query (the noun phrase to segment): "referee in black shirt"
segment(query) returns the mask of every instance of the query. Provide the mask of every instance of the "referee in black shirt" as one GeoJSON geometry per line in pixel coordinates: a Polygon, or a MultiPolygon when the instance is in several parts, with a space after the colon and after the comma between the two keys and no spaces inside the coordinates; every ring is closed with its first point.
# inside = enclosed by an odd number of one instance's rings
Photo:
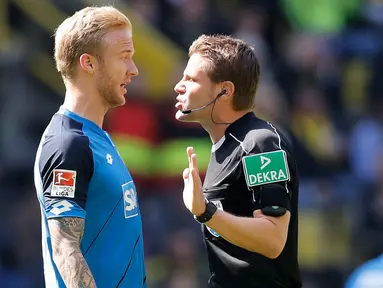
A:
{"type": "Polygon", "coordinates": [[[194,41],[189,50],[189,60],[181,81],[174,86],[177,93],[176,118],[180,121],[200,123],[209,134],[213,143],[211,158],[203,185],[199,176],[195,153],[192,147],[186,148],[190,166],[183,172],[184,183],[183,199],[185,204],[198,222],[202,223],[211,274],[208,287],[217,288],[271,288],[278,287],[282,288],[302,287],[297,259],[298,233],[298,175],[292,150],[286,138],[270,123],[260,119],[252,112],[260,71],[259,64],[252,48],[243,41],[227,36],[219,35],[211,36],[203,35],[194,41]]]}

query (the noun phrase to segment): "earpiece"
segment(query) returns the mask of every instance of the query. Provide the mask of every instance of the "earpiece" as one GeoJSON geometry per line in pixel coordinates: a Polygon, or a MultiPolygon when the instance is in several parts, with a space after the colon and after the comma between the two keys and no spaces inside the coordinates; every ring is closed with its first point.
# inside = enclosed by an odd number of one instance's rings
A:
{"type": "Polygon", "coordinates": [[[219,97],[220,97],[227,93],[227,91],[228,90],[225,89],[221,90],[221,92],[216,96],[219,97]]]}

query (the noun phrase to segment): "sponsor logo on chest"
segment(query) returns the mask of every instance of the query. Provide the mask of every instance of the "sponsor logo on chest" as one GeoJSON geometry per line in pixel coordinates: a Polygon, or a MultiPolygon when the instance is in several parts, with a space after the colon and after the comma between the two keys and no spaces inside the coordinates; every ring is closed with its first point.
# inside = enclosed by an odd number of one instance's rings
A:
{"type": "Polygon", "coordinates": [[[137,192],[133,180],[122,185],[123,198],[124,206],[124,214],[125,218],[130,218],[135,217],[139,215],[139,209],[138,205],[137,192]]]}

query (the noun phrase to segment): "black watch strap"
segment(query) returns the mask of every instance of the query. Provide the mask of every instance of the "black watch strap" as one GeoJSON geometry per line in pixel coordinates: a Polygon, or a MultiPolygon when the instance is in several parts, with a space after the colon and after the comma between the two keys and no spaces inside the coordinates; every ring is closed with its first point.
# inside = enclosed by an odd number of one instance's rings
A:
{"type": "Polygon", "coordinates": [[[210,220],[214,214],[216,212],[217,208],[215,204],[209,201],[208,201],[206,205],[206,207],[205,211],[202,215],[198,216],[194,216],[194,219],[201,223],[204,223],[210,220]]]}

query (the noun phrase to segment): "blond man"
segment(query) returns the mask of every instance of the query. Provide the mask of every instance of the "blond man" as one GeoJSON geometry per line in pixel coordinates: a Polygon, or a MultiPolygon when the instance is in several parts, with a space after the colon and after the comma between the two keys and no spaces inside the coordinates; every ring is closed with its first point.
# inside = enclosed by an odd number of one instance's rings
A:
{"type": "Polygon", "coordinates": [[[146,287],[146,278],[141,219],[136,188],[133,180],[107,132],[102,129],[105,113],[111,108],[125,104],[126,85],[139,73],[133,60],[134,49],[132,37],[132,26],[128,18],[112,6],[84,8],[65,20],[57,29],[55,36],[55,57],[57,69],[61,74],[66,88],[65,102],[53,116],[42,137],[36,156],[34,176],[38,199],[41,207],[42,225],[42,240],[45,282],[48,288],[65,287],[146,287]]]}

